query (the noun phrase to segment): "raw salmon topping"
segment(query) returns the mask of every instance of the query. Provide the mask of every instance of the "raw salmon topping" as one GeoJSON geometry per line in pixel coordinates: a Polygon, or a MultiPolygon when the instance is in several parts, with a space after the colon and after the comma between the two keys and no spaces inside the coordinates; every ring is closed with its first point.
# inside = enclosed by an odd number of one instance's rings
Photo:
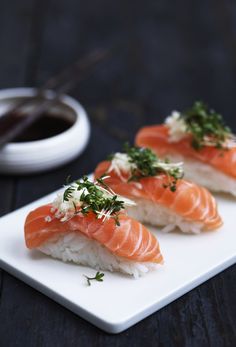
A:
{"type": "Polygon", "coordinates": [[[75,215],[70,219],[62,223],[52,211],[52,205],[48,204],[40,207],[28,214],[25,223],[25,237],[27,248],[36,248],[46,242],[63,234],[73,232],[77,232],[82,234],[89,238],[97,241],[113,253],[121,257],[131,260],[141,262],[150,262],[161,263],[163,260],[157,239],[141,224],[135,220],[129,217],[123,212],[119,212],[119,226],[116,224],[114,219],[110,218],[103,221],[97,218],[95,214],[91,211],[84,215],[79,214],[75,215]],[[46,216],[50,216],[51,219],[49,223],[45,219],[46,216]]]}
{"type": "Polygon", "coordinates": [[[154,125],[145,127],[139,130],[136,137],[135,141],[138,146],[145,147],[152,149],[158,156],[163,157],[168,157],[168,155],[178,155],[182,157],[197,160],[212,166],[230,176],[236,178],[236,147],[232,147],[227,149],[219,149],[213,146],[205,146],[197,150],[192,147],[192,139],[190,135],[187,136],[175,143],[169,141],[169,128],[165,125],[154,125]]]}
{"type": "MultiPolygon", "coordinates": [[[[174,192],[165,188],[168,183],[168,177],[164,174],[157,176],[144,177],[137,181],[132,181],[121,179],[120,175],[114,170],[109,169],[111,165],[109,161],[104,161],[98,165],[94,173],[95,177],[99,177],[105,172],[109,172],[109,177],[106,178],[105,182],[113,190],[117,193],[134,200],[143,199],[159,204],[169,209],[178,215],[183,216],[186,220],[204,224],[204,230],[214,230],[222,225],[222,220],[218,213],[217,206],[214,198],[209,191],[202,187],[183,179],[179,179],[176,184],[176,189],[174,192]]],[[[123,173],[121,177],[125,177],[125,173],[123,173]]]]}

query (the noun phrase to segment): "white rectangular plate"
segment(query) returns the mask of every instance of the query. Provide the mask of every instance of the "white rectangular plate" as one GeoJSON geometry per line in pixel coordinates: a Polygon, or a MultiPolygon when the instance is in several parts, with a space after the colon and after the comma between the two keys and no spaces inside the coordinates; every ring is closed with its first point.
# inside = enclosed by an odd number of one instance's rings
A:
{"type": "Polygon", "coordinates": [[[121,274],[105,272],[104,282],[93,282],[89,288],[83,275],[94,275],[96,271],[90,268],[62,262],[46,256],[37,251],[29,251],[25,246],[23,228],[25,218],[28,212],[41,204],[49,202],[55,197],[55,192],[18,210],[5,216],[0,219],[0,266],[10,273],[19,278],[98,327],[110,333],[118,333],[126,329],[169,303],[234,263],[236,258],[236,242],[235,221],[236,201],[230,197],[222,196],[218,197],[219,210],[224,220],[224,226],[216,232],[207,232],[197,235],[189,235],[178,233],[165,234],[152,229],[159,239],[165,262],[159,269],[137,280],[121,274]]]}

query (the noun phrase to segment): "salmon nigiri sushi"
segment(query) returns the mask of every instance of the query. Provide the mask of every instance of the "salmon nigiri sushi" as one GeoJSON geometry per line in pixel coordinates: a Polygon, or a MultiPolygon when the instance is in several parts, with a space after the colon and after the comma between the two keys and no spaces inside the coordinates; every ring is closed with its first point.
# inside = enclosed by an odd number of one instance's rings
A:
{"type": "Polygon", "coordinates": [[[212,191],[229,193],[236,196],[236,146],[235,137],[227,126],[225,126],[222,117],[213,110],[209,110],[207,106],[200,102],[196,102],[191,109],[181,113],[175,111],[166,119],[165,124],[159,125],[147,126],[139,130],[136,137],[136,145],[152,149],[155,153],[161,157],[166,157],[175,162],[184,161],[185,177],[207,188],[212,191]]]}
{"type": "Polygon", "coordinates": [[[63,193],[59,193],[53,203],[41,206],[30,212],[27,217],[25,223],[25,238],[26,246],[30,249],[37,249],[50,256],[66,261],[71,261],[78,264],[87,265],[97,269],[123,272],[137,277],[157,267],[163,261],[158,242],[155,236],[148,231],[142,224],[128,216],[124,209],[125,206],[134,204],[133,202],[120,196],[115,195],[105,188],[102,179],[94,183],[89,181],[87,177],[84,177],[83,181],[77,181],[67,188],[63,193]]]}
{"type": "Polygon", "coordinates": [[[125,153],[117,153],[113,155],[106,161],[100,163],[95,170],[95,178],[104,177],[104,181],[115,193],[120,194],[135,201],[136,205],[126,207],[128,214],[142,222],[157,226],[162,226],[164,231],[168,232],[178,228],[183,232],[194,233],[198,233],[205,230],[214,230],[218,228],[222,225],[222,220],[218,213],[216,201],[207,189],[189,181],[183,179],[183,170],[182,163],[172,163],[158,159],[156,155],[150,149],[125,146],[125,153]]]}

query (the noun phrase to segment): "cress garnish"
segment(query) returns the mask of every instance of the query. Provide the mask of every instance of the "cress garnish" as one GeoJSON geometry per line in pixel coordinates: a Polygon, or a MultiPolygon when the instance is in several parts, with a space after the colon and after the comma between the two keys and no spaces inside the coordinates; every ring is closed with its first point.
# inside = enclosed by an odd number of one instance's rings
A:
{"type": "Polygon", "coordinates": [[[105,176],[103,176],[94,182],[89,181],[88,177],[84,176],[81,180],[76,181],[66,188],[63,194],[59,194],[53,204],[53,209],[56,213],[56,217],[62,221],[66,221],[78,214],[86,215],[90,212],[94,213],[98,219],[102,219],[103,221],[108,218],[113,218],[118,226],[120,225],[118,213],[127,205],[129,206],[134,205],[134,202],[126,198],[117,195],[112,191],[109,188],[104,182],[105,176]]]}
{"type": "Polygon", "coordinates": [[[103,277],[105,276],[104,273],[102,273],[98,271],[94,277],[89,277],[85,275],[84,276],[87,280],[88,287],[89,286],[91,286],[91,281],[96,280],[94,281],[103,282],[103,277]]]}
{"type": "Polygon", "coordinates": [[[108,173],[113,169],[121,176],[121,171],[125,171],[129,173],[128,182],[133,181],[137,181],[143,178],[153,176],[157,176],[161,174],[165,174],[168,178],[168,183],[164,184],[164,188],[169,188],[173,193],[176,189],[177,180],[182,178],[184,174],[183,172],[182,163],[171,163],[167,160],[160,160],[153,151],[147,148],[132,147],[125,143],[124,148],[125,153],[118,153],[114,154],[110,157],[111,163],[108,173]]]}
{"type": "Polygon", "coordinates": [[[192,134],[192,146],[195,150],[199,150],[205,146],[210,146],[214,147],[218,149],[227,149],[229,146],[229,142],[235,141],[235,138],[230,128],[226,126],[221,115],[208,107],[205,103],[198,101],[193,104],[191,108],[181,113],[174,111],[171,116],[166,119],[166,123],[170,130],[170,134],[172,137],[172,142],[176,142],[187,134],[192,134]]]}

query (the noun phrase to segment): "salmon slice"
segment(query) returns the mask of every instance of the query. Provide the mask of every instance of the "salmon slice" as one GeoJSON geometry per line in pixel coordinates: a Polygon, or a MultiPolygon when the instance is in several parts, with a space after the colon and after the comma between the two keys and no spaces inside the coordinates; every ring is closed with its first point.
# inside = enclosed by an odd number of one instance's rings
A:
{"type": "Polygon", "coordinates": [[[203,223],[204,225],[204,230],[213,230],[220,227],[223,223],[217,209],[216,201],[209,191],[203,187],[189,181],[180,178],[177,182],[175,192],[169,191],[171,190],[163,186],[168,183],[168,178],[164,174],[153,177],[145,177],[137,181],[127,181],[128,178],[126,173],[123,173],[121,178],[114,170],[110,171],[110,161],[104,161],[99,164],[96,169],[94,174],[96,179],[106,173],[109,177],[105,181],[108,186],[116,193],[134,200],[139,199],[145,199],[152,202],[166,207],[176,214],[181,216],[188,221],[203,223]]]}
{"type": "Polygon", "coordinates": [[[52,212],[52,205],[48,204],[37,208],[29,213],[26,219],[24,229],[26,246],[31,249],[39,247],[57,235],[73,232],[77,232],[82,234],[90,239],[97,241],[105,247],[112,253],[118,256],[131,260],[141,262],[148,262],[161,263],[163,260],[157,239],[140,223],[123,213],[118,214],[120,225],[116,225],[115,220],[111,218],[105,220],[97,219],[94,213],[90,212],[86,215],[77,214],[66,222],[61,222],[52,212]]]}
{"type": "Polygon", "coordinates": [[[135,142],[137,146],[142,147],[146,147],[152,149],[157,155],[162,156],[167,156],[171,154],[179,154],[188,158],[198,160],[202,162],[210,165],[229,176],[236,178],[236,147],[233,147],[226,150],[219,149],[210,146],[206,146],[198,150],[194,149],[191,144],[191,135],[189,135],[177,142],[169,142],[169,130],[167,126],[163,125],[156,125],[152,126],[148,126],[140,129],[136,136],[135,142]]]}

